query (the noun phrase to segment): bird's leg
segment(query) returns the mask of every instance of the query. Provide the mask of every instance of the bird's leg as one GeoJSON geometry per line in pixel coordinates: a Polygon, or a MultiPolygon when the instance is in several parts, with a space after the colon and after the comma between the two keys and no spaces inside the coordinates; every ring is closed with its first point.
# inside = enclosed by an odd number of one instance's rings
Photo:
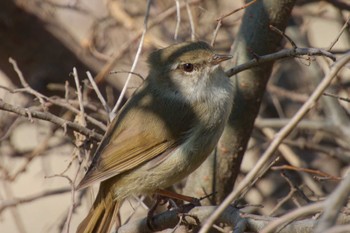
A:
{"type": "Polygon", "coordinates": [[[148,228],[152,231],[156,231],[152,218],[153,218],[154,214],[155,211],[158,206],[164,204],[166,202],[163,197],[157,194],[155,194],[156,200],[156,202],[152,205],[147,214],[147,224],[148,228]]]}
{"type": "Polygon", "coordinates": [[[200,206],[200,200],[196,198],[184,195],[169,191],[161,189],[157,189],[156,192],[158,194],[162,196],[174,199],[185,201],[190,203],[194,205],[195,206],[200,206]]]}

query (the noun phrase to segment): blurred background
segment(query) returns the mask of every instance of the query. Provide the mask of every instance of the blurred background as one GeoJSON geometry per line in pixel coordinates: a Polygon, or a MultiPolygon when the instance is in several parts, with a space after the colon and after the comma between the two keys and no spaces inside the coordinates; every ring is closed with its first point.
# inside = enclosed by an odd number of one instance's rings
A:
{"type": "MultiPolygon", "coordinates": [[[[87,112],[101,124],[88,123],[88,127],[103,135],[108,119],[90,84],[86,82],[86,71],[91,72],[110,107],[114,106],[134,61],[144,26],[147,2],[132,0],[2,0],[0,4],[0,99],[11,104],[40,109],[41,105],[34,96],[20,90],[22,85],[14,68],[9,62],[9,56],[15,60],[25,79],[33,89],[56,100],[65,97],[73,101],[67,101],[72,107],[79,108],[76,98],[74,79],[71,73],[76,68],[82,84],[87,112]]],[[[17,116],[0,110],[0,232],[61,232],[72,207],[72,197],[69,181],[62,174],[77,182],[84,172],[77,170],[79,166],[76,157],[90,154],[97,142],[90,139],[83,149],[72,133],[47,122],[17,116]]],[[[330,176],[306,177],[297,172],[288,171],[282,175],[278,168],[269,172],[245,195],[244,202],[256,205],[264,204],[264,208],[251,207],[253,213],[276,216],[296,206],[321,197],[332,191],[345,171],[350,160],[349,140],[340,129],[347,130],[349,118],[349,102],[323,97],[295,132],[290,135],[280,151],[282,157],[278,165],[291,164],[319,171],[330,176]],[[308,199],[292,194],[288,183],[290,179],[307,195],[308,199]]],[[[273,136],[306,100],[323,77],[325,64],[321,58],[313,58],[309,61],[296,58],[276,62],[263,100],[258,119],[241,167],[239,180],[253,167],[273,136]]],[[[213,41],[218,18],[244,5],[244,1],[178,0],[152,1],[148,18],[148,26],[140,57],[134,71],[146,79],[148,71],[147,56],[151,51],[178,42],[193,40],[213,41]]],[[[345,1],[297,1],[285,32],[300,47],[328,48],[337,37],[349,16],[350,3],[345,1]]],[[[220,52],[229,52],[240,26],[243,10],[225,18],[215,38],[214,48],[220,52]]],[[[70,232],[75,232],[77,225],[86,214],[93,199],[93,194],[89,191],[74,194],[75,207],[71,220],[70,232]]],[[[348,69],[329,88],[329,93],[348,98],[350,89],[350,74],[348,69]]],[[[338,56],[350,50],[349,24],[331,51],[338,56]]],[[[132,199],[123,206],[126,219],[136,209],[139,214],[132,218],[145,216],[146,209],[132,199]]],[[[75,114],[53,103],[46,105],[49,111],[65,119],[74,120],[75,114]]],[[[124,101],[142,82],[142,78],[133,74],[124,101]]],[[[293,48],[288,41],[283,40],[279,48],[293,48]]]]}

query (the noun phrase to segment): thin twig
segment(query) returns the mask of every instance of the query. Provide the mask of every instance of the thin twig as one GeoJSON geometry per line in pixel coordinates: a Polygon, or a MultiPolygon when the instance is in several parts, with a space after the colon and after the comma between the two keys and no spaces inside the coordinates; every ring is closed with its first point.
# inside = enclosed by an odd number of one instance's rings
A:
{"type": "Polygon", "coordinates": [[[298,208],[272,221],[264,228],[260,231],[258,232],[263,233],[278,232],[288,224],[294,220],[303,216],[306,216],[314,214],[320,211],[324,208],[324,202],[318,202],[316,203],[315,203],[298,208]]]}
{"type": "MultiPolygon", "coordinates": [[[[106,101],[100,91],[97,85],[90,72],[88,70],[86,73],[89,80],[92,85],[92,86],[95,91],[95,92],[104,108],[107,114],[108,117],[110,112],[111,111],[106,101]]],[[[109,119],[109,118],[110,117],[106,118],[109,119]]]]}
{"type": "Polygon", "coordinates": [[[10,137],[11,134],[14,128],[18,126],[20,122],[19,118],[16,118],[11,124],[9,127],[7,124],[8,127],[6,131],[0,138],[0,142],[3,141],[9,137],[10,137]]]}
{"type": "Polygon", "coordinates": [[[335,98],[339,100],[344,100],[342,101],[350,102],[350,98],[341,97],[334,94],[325,92],[325,93],[322,94],[325,96],[327,96],[335,98]]]}
{"type": "Polygon", "coordinates": [[[335,39],[330,45],[327,50],[330,51],[338,41],[341,35],[342,35],[346,28],[350,28],[350,24],[349,26],[350,20],[350,16],[349,16],[345,23],[339,32],[336,38],[335,39]]]}
{"type": "Polygon", "coordinates": [[[51,122],[59,126],[64,128],[67,127],[80,133],[83,134],[89,138],[99,141],[102,140],[102,135],[92,130],[90,130],[78,124],[63,119],[52,114],[48,112],[35,111],[35,110],[23,108],[23,107],[16,106],[6,103],[1,99],[0,100],[0,109],[5,111],[12,112],[18,115],[26,117],[29,117],[29,115],[34,118],[43,120],[51,122]]]}
{"type": "MultiPolygon", "coordinates": [[[[110,60],[101,70],[97,75],[95,78],[96,83],[97,83],[101,82],[104,78],[112,69],[115,65],[118,60],[129,48],[136,40],[142,36],[143,32],[143,30],[142,30],[137,33],[127,42],[125,44],[121,46],[120,50],[115,54],[113,56],[110,60]]],[[[175,6],[166,10],[162,13],[154,20],[149,23],[148,28],[151,28],[157,25],[163,21],[170,16],[174,14],[177,10],[176,6],[175,6]]],[[[196,4],[200,2],[202,0],[193,0],[188,2],[190,3],[188,4],[196,4]]],[[[180,4],[180,9],[186,6],[184,2],[180,4]]]]}
{"type": "Polygon", "coordinates": [[[256,2],[256,0],[252,0],[252,1],[244,5],[243,6],[236,9],[222,16],[215,20],[217,21],[221,21],[225,18],[235,13],[248,7],[256,2]]]}
{"type": "Polygon", "coordinates": [[[234,10],[227,14],[216,19],[217,23],[217,25],[213,33],[213,37],[211,42],[211,46],[214,46],[214,44],[216,40],[218,32],[222,25],[222,21],[227,17],[235,13],[248,7],[254,3],[256,2],[256,0],[252,0],[252,1],[246,4],[241,7],[234,10]]]}
{"type": "Polygon", "coordinates": [[[40,93],[31,88],[30,86],[25,79],[22,72],[21,71],[18,66],[16,61],[12,58],[10,56],[9,61],[12,65],[19,78],[22,85],[26,90],[29,93],[33,95],[38,99],[42,106],[45,111],[46,109],[45,102],[43,98],[43,95],[40,93]]]}
{"type": "Polygon", "coordinates": [[[277,86],[273,84],[269,84],[267,87],[267,89],[270,93],[278,96],[284,98],[289,99],[293,101],[303,103],[307,100],[308,96],[309,95],[305,94],[299,93],[294,90],[289,90],[279,86],[277,86]]]}
{"type": "Polygon", "coordinates": [[[83,102],[82,92],[81,91],[81,87],[80,85],[78,76],[76,68],[74,66],[73,70],[73,74],[76,86],[77,93],[78,99],[80,110],[79,114],[78,115],[80,119],[79,118],[79,123],[81,123],[81,125],[85,127],[86,126],[86,122],[84,117],[85,113],[83,102]]]}
{"type": "Polygon", "coordinates": [[[253,59],[243,64],[237,66],[226,71],[226,74],[230,77],[238,73],[251,68],[259,66],[263,64],[281,59],[286,58],[297,57],[305,55],[310,56],[325,56],[329,58],[334,61],[336,60],[335,56],[331,53],[327,51],[322,49],[312,48],[297,48],[295,49],[284,49],[275,53],[270,54],[262,56],[259,56],[258,59],[253,59]]]}
{"type": "MultiPolygon", "coordinates": [[[[67,83],[66,82],[65,89],[65,101],[60,98],[52,97],[50,98],[40,93],[33,89],[28,86],[28,87],[18,89],[14,89],[14,90],[9,88],[0,86],[0,88],[2,88],[6,90],[11,93],[14,93],[23,92],[31,94],[38,98],[40,97],[45,103],[43,107],[45,111],[46,109],[47,111],[47,106],[50,106],[50,104],[56,105],[60,107],[64,108],[76,114],[79,114],[79,110],[70,104],[70,101],[68,100],[69,90],[67,83]]],[[[84,115],[89,122],[103,130],[106,130],[106,125],[90,116],[86,114],[84,114],[84,115]]]]}
{"type": "Polygon", "coordinates": [[[214,47],[214,44],[216,40],[220,27],[221,29],[222,24],[222,20],[219,20],[215,29],[213,33],[213,37],[211,42],[211,46],[214,47]]]}
{"type": "Polygon", "coordinates": [[[318,170],[304,168],[287,165],[283,165],[281,166],[275,166],[270,169],[275,170],[290,170],[304,172],[324,177],[335,180],[341,180],[341,178],[339,177],[334,176],[318,170]]]}
{"type": "MultiPolygon", "coordinates": [[[[138,48],[135,58],[130,71],[131,72],[135,72],[134,71],[138,62],[139,57],[141,53],[144,41],[145,36],[147,31],[147,26],[149,15],[150,7],[152,0],[148,0],[147,3],[147,7],[144,20],[144,26],[142,34],[138,48]]],[[[111,120],[115,117],[117,110],[118,110],[123,99],[127,88],[131,78],[132,74],[130,73],[129,73],[128,77],[117,101],[112,111],[109,116],[110,120],[111,120]]]]}
{"type": "Polygon", "coordinates": [[[273,31],[277,33],[288,40],[292,46],[294,50],[295,49],[297,48],[297,47],[296,43],[287,35],[282,31],[272,25],[269,25],[269,28],[273,31]]]}
{"type": "Polygon", "coordinates": [[[174,40],[177,40],[178,33],[181,22],[181,17],[180,4],[179,0],[175,0],[176,8],[176,12],[177,18],[175,30],[174,35],[174,40]]]}
{"type": "Polygon", "coordinates": [[[268,215],[270,216],[272,215],[283,205],[290,199],[294,196],[295,192],[297,191],[294,185],[290,179],[283,173],[281,173],[281,176],[286,180],[289,185],[290,189],[289,194],[288,192],[287,196],[283,197],[283,199],[278,201],[277,205],[272,209],[268,215]]]}
{"type": "Polygon", "coordinates": [[[143,81],[145,81],[145,78],[140,74],[136,72],[126,71],[111,71],[110,74],[112,74],[125,73],[132,74],[138,77],[143,81]]]}
{"type": "Polygon", "coordinates": [[[194,41],[195,41],[195,27],[193,19],[193,17],[190,7],[188,0],[185,0],[186,9],[188,16],[190,24],[191,32],[191,40],[194,41]]]}
{"type": "MultiPolygon", "coordinates": [[[[27,232],[23,222],[22,217],[21,217],[17,208],[14,208],[13,210],[12,208],[10,212],[12,216],[15,223],[15,225],[19,233],[25,233],[27,232]]],[[[3,182],[3,189],[6,196],[6,198],[13,198],[13,196],[14,196],[9,182],[5,180],[3,182]]],[[[2,210],[0,207],[0,214],[2,210]]]]}
{"type": "MultiPolygon", "coordinates": [[[[331,195],[327,197],[326,201],[324,203],[324,208],[325,206],[324,212],[319,220],[317,225],[315,228],[315,232],[317,233],[321,233],[328,229],[335,224],[341,209],[348,200],[348,199],[350,192],[350,173],[349,173],[348,173],[337,187],[332,193],[331,195]]],[[[348,171],[349,172],[349,168],[348,171]]]]}
{"type": "MultiPolygon", "coordinates": [[[[76,207],[76,193],[75,184],[81,169],[81,163],[78,163],[78,168],[75,173],[73,180],[67,178],[69,181],[71,188],[71,204],[69,208],[67,217],[66,221],[62,230],[62,233],[69,233],[70,225],[73,214],[76,207]]],[[[81,156],[82,155],[78,155],[79,159],[81,156]]]]}
{"type": "MultiPolygon", "coordinates": [[[[290,164],[295,167],[306,167],[307,165],[305,161],[300,159],[294,151],[288,146],[284,144],[281,144],[278,148],[278,149],[285,160],[290,164]]],[[[299,173],[304,182],[312,192],[319,196],[324,195],[324,194],[318,182],[314,182],[316,181],[307,173],[303,173],[301,172],[299,173]]],[[[275,131],[269,128],[265,128],[261,131],[270,139],[268,140],[273,140],[276,135],[275,131]]],[[[270,165],[263,168],[265,169],[261,171],[261,174],[265,174],[270,168],[270,167],[274,165],[275,164],[270,163],[270,165]]],[[[256,182],[255,181],[251,183],[252,187],[256,182]]]]}
{"type": "Polygon", "coordinates": [[[13,181],[21,174],[28,170],[28,166],[33,160],[35,158],[38,156],[45,154],[44,152],[48,149],[49,145],[49,142],[51,138],[58,128],[57,125],[55,129],[51,129],[51,126],[50,129],[50,133],[49,131],[46,138],[40,141],[40,142],[28,155],[24,156],[26,159],[24,163],[18,168],[17,169],[12,175],[7,177],[8,180],[13,181]]]}

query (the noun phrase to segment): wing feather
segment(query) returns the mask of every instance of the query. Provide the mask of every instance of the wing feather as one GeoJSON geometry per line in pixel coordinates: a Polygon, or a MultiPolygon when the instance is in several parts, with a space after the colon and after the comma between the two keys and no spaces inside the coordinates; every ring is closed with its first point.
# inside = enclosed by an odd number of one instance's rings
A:
{"type": "MultiPolygon", "coordinates": [[[[131,128],[123,130],[111,140],[101,149],[98,148],[94,159],[89,169],[78,186],[79,189],[89,186],[94,183],[103,181],[121,173],[125,172],[153,159],[174,148],[177,144],[177,141],[173,140],[165,134],[160,132],[156,136],[152,136],[142,129],[136,130],[130,127],[131,128]]],[[[165,154],[168,156],[169,152],[165,154]]]]}
{"type": "Polygon", "coordinates": [[[186,138],[187,133],[191,128],[195,116],[185,104],[174,102],[170,103],[156,96],[146,84],[131,98],[123,108],[120,113],[113,121],[109,127],[101,143],[97,149],[92,162],[87,172],[77,188],[84,188],[96,182],[100,182],[127,171],[131,170],[144,163],[149,162],[150,166],[155,166],[163,161],[171,155],[171,151],[183,142],[186,138]]]}

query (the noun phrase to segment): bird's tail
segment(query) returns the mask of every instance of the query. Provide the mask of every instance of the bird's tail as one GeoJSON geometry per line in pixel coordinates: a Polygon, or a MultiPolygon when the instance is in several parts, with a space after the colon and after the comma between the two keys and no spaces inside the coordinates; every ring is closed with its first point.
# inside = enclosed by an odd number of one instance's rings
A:
{"type": "Polygon", "coordinates": [[[88,214],[78,227],[77,233],[109,233],[113,228],[117,228],[118,226],[117,222],[118,218],[118,214],[121,203],[120,201],[115,201],[113,193],[110,189],[103,188],[104,185],[101,185],[97,196],[92,207],[91,208],[88,214]]]}

